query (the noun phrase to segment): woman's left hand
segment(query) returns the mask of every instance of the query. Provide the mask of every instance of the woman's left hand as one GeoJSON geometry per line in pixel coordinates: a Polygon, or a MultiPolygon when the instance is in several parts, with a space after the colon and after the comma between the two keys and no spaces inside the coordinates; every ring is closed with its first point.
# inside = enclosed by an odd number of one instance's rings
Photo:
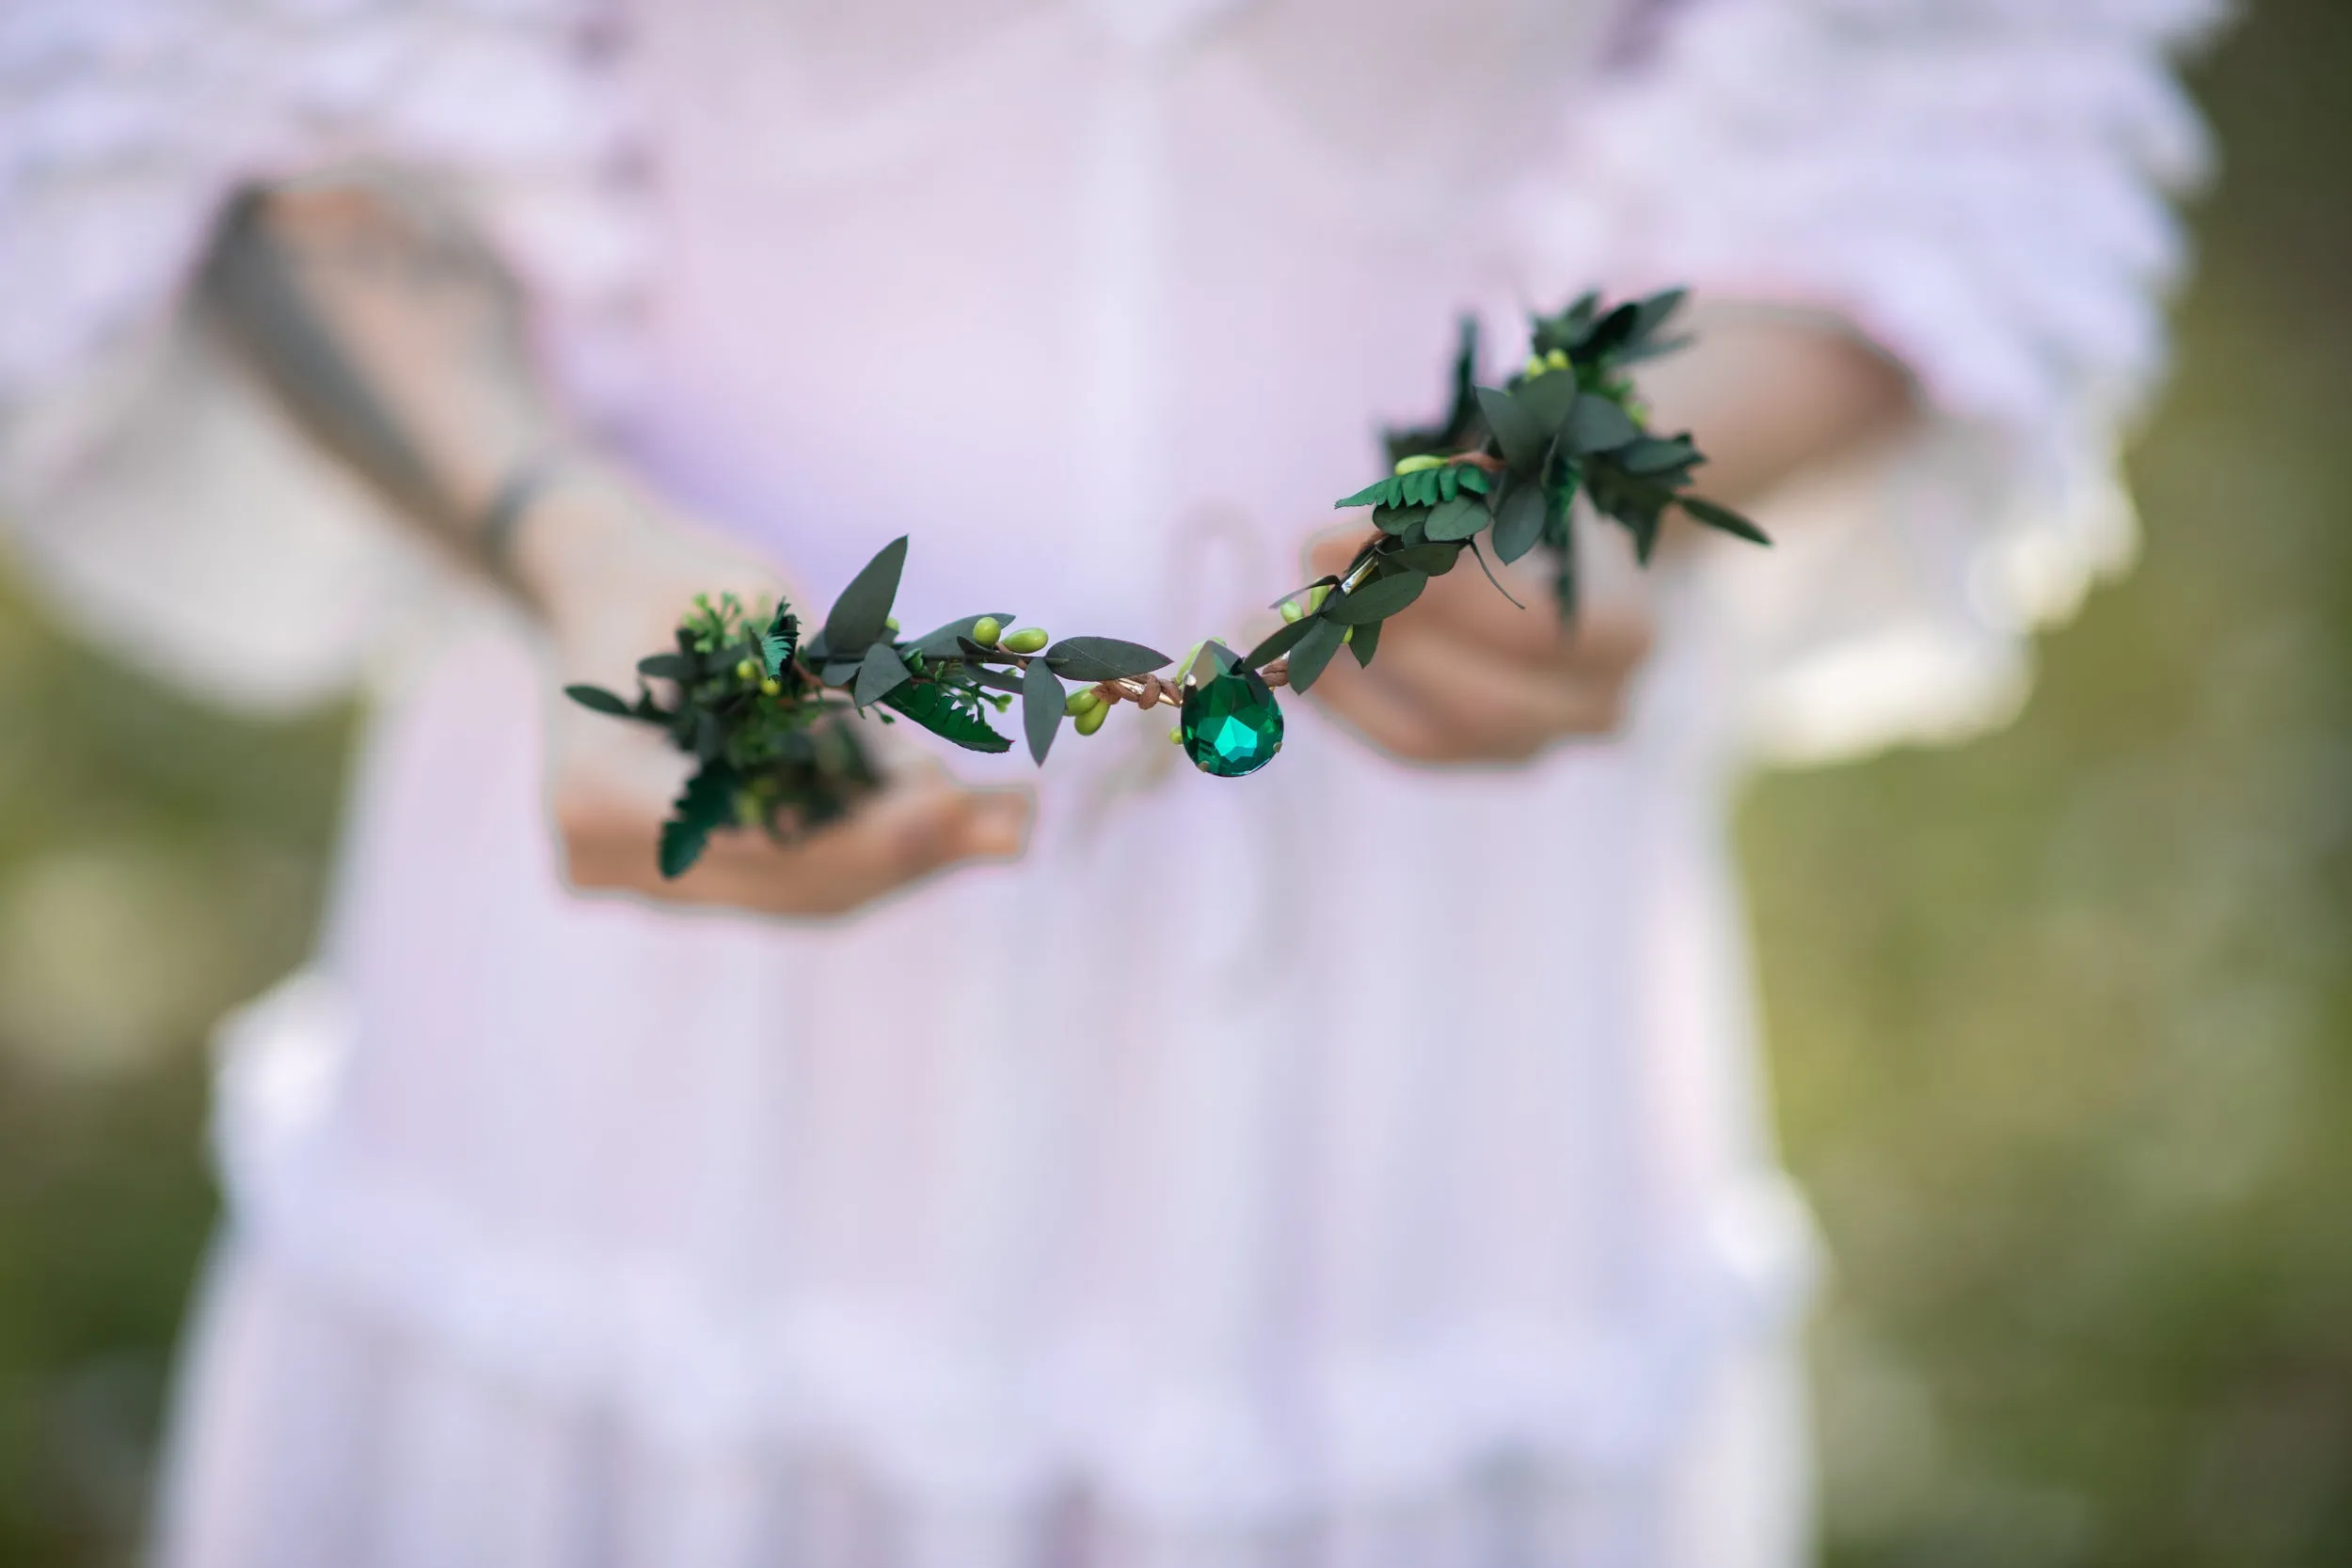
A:
{"type": "MultiPolygon", "coordinates": [[[[1573,624],[1564,628],[1549,593],[1527,594],[1524,577],[1512,585],[1528,608],[1514,609],[1466,555],[1450,573],[1433,579],[1417,602],[1385,622],[1375,661],[1363,669],[1343,649],[1311,688],[1311,696],[1369,743],[1401,760],[1438,764],[1523,763],[1565,739],[1613,734],[1624,721],[1629,688],[1652,645],[1653,623],[1644,601],[1615,595],[1582,606],[1573,624]]],[[[1325,535],[1311,548],[1311,571],[1317,575],[1345,572],[1364,536],[1359,530],[1325,535]]]]}

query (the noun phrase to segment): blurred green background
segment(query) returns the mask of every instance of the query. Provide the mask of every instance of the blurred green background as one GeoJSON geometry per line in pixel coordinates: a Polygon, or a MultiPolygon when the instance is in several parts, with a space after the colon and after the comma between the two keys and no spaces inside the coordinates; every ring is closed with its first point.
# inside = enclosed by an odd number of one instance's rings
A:
{"type": "MultiPolygon", "coordinates": [[[[2045,645],[2042,682],[2022,722],[1977,745],[1760,782],[1741,815],[1785,1135],[1837,1259],[1816,1341],[1828,1539],[1836,1568],[2329,1568],[2352,1563],[2352,439],[2338,430],[2352,382],[2352,3],[2269,0],[2198,74],[2226,152],[2223,184],[2197,212],[2204,266],[2182,315],[2178,379],[2134,462],[2149,538],[2144,564],[2045,645]]],[[[258,727],[196,708],[60,636],[21,589],[0,578],[0,1564],[74,1568],[133,1555],[174,1331],[214,1206],[202,1156],[203,1036],[212,1018],[295,962],[316,917],[350,716],[258,727]]]]}

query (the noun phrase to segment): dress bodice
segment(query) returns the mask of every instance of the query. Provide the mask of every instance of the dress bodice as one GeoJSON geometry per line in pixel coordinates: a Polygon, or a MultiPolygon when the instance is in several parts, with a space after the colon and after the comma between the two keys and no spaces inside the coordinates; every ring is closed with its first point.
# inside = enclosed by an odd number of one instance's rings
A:
{"type": "Polygon", "coordinates": [[[1359,7],[1322,0],[948,6],[914,2],[874,8],[803,4],[644,8],[636,43],[648,161],[660,194],[644,347],[652,366],[624,420],[644,461],[725,522],[746,528],[819,581],[835,581],[895,532],[916,532],[910,595],[939,580],[1031,595],[1025,612],[1123,616],[1145,635],[1185,636],[1146,580],[1213,517],[1260,541],[1263,575],[1241,590],[1254,605],[1282,587],[1298,541],[1363,474],[1377,420],[1422,416],[1436,401],[1457,309],[1511,302],[1510,177],[1543,158],[1617,8],[1488,0],[1359,7]]]}

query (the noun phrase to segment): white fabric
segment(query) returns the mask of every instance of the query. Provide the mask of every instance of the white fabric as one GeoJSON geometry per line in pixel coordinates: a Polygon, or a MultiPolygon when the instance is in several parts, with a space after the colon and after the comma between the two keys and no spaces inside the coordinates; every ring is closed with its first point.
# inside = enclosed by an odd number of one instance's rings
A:
{"type": "Polygon", "coordinates": [[[2008,718],[2026,694],[2027,632],[2073,612],[2090,583],[2129,564],[2137,534],[2116,468],[2118,443],[2162,367],[2161,297],[2185,258],[2165,193],[2199,180],[2209,160],[2202,132],[2164,55],[2209,32],[2224,10],[2218,0],[1726,0],[1681,5],[1595,113],[1578,117],[1556,167],[1573,178],[1533,181],[1525,218],[1532,279],[1595,272],[1623,280],[1691,281],[1703,294],[1820,308],[1852,324],[1916,373],[1936,419],[1928,431],[1781,499],[1790,527],[1772,560],[1714,562],[1701,616],[1719,639],[1744,751],[1774,761],[1820,761],[1907,739],[1947,739],[2008,718]]]}
{"type": "MultiPolygon", "coordinates": [[[[231,696],[294,703],[358,667],[432,579],[271,418],[170,303],[226,181],[356,154],[426,164],[475,199],[534,287],[552,363],[585,412],[669,494],[831,586],[895,532],[913,531],[909,624],[991,602],[1048,625],[1184,645],[1288,581],[1295,542],[1361,473],[1375,420],[1425,410],[1460,304],[1514,331],[1518,297],[1679,274],[1762,300],[1834,307],[1907,359],[1939,416],[1926,435],[1768,512],[1788,545],[1662,584],[1667,631],[1627,736],[1519,770],[1439,776],[1384,766],[1296,704],[1279,765],[1244,784],[1200,779],[1134,722],[1056,756],[1028,861],[948,880],[841,927],[799,929],[567,897],[553,876],[530,724],[548,683],[516,626],[462,599],[390,668],[362,768],[330,931],[315,968],[226,1031],[219,1135],[233,1212],[191,1361],[163,1553],[172,1564],[1790,1564],[1804,1551],[1803,1453],[1787,1346],[1812,1249],[1765,1136],[1720,803],[1731,768],[1758,751],[1816,754],[1979,719],[2022,656],[2021,559],[2062,589],[2105,558],[2075,502],[2106,495],[2113,425],[2154,364],[2149,301],[2170,250],[2152,183],[2186,166],[2158,52],[2190,19],[2171,6],[1724,0],[1674,6],[1248,0],[647,4],[609,18],[558,1],[34,6],[2,17],[1,478],[34,560],[100,623],[153,610],[148,656],[231,696]],[[917,987],[911,954],[962,959],[917,987]]],[[[1631,567],[1597,539],[1602,593],[1631,567]]]]}
{"type": "Polygon", "coordinates": [[[364,158],[425,169],[478,206],[561,331],[547,338],[583,397],[622,383],[643,269],[644,217],[630,181],[629,109],[592,8],[568,0],[106,0],[94,4],[40,2],[0,8],[0,502],[34,571],[59,590],[59,603],[123,654],[226,699],[264,710],[294,708],[351,684],[370,653],[417,611],[433,572],[358,486],[305,448],[175,304],[225,194],[238,183],[364,158]]]}

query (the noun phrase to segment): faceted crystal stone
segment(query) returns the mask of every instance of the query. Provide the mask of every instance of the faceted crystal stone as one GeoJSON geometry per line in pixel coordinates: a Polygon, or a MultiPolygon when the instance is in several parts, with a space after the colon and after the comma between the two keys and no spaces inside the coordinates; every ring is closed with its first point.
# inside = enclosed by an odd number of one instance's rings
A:
{"type": "Polygon", "coordinates": [[[1255,771],[1273,757],[1282,744],[1284,719],[1263,677],[1237,670],[1206,681],[1187,691],[1182,707],[1181,738],[1187,754],[1200,770],[1220,777],[1239,777],[1255,771]]]}

